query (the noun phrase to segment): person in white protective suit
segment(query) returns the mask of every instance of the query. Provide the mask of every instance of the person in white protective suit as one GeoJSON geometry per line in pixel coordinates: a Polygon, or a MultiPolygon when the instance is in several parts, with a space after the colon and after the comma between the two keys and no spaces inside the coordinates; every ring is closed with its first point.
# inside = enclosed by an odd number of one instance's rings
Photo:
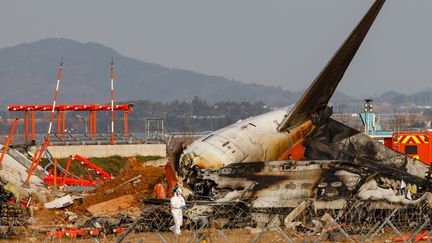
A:
{"type": "Polygon", "coordinates": [[[180,235],[181,233],[180,227],[182,226],[183,220],[183,216],[182,209],[185,208],[185,201],[182,195],[182,191],[181,188],[177,188],[175,191],[174,195],[170,200],[171,207],[171,211],[173,216],[174,222],[175,225],[171,226],[170,228],[176,235],[180,235]]]}

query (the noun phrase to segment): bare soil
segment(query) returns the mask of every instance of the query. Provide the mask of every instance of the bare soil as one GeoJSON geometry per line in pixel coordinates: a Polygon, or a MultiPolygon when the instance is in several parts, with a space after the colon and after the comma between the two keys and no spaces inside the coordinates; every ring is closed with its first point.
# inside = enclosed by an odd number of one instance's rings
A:
{"type": "Polygon", "coordinates": [[[165,169],[162,167],[154,167],[144,166],[143,163],[138,161],[134,158],[129,158],[127,168],[122,171],[120,175],[112,180],[108,181],[104,184],[84,197],[81,203],[74,204],[70,209],[71,211],[79,213],[85,212],[89,206],[110,200],[125,195],[133,195],[136,200],[135,205],[142,203],[143,200],[149,198],[154,192],[154,186],[165,177],[165,169]],[[128,183],[120,187],[117,186],[137,176],[141,174],[140,183],[128,183]],[[112,189],[114,191],[110,194],[106,195],[105,192],[112,189]]]}

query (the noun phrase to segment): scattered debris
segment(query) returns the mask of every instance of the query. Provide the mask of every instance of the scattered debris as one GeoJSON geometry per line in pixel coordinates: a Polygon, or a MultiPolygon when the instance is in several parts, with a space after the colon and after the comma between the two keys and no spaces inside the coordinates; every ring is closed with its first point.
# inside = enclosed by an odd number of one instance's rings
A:
{"type": "Polygon", "coordinates": [[[304,212],[304,211],[308,205],[308,202],[304,201],[303,201],[285,217],[284,221],[284,225],[287,226],[291,224],[300,214],[304,212]]]}
{"type": "Polygon", "coordinates": [[[49,209],[57,208],[63,208],[72,205],[73,203],[72,197],[70,195],[66,195],[66,196],[56,199],[50,202],[45,203],[44,206],[49,209]]]}
{"type": "Polygon", "coordinates": [[[91,191],[95,189],[97,187],[91,186],[66,186],[65,189],[66,192],[71,193],[81,193],[91,191]]]}

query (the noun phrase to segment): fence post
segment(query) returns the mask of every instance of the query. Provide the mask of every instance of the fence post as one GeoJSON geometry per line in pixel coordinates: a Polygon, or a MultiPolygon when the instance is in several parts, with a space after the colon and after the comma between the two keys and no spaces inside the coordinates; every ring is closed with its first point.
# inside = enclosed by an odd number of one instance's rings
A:
{"type": "MultiPolygon", "coordinates": [[[[375,234],[379,231],[387,224],[387,219],[388,221],[391,217],[395,216],[394,215],[398,210],[398,208],[396,208],[384,221],[370,236],[372,237],[376,235],[375,234]]],[[[367,234],[366,237],[361,240],[360,242],[363,242],[367,240],[369,236],[367,234]]]]}
{"type": "Polygon", "coordinates": [[[380,224],[380,222],[377,222],[368,232],[364,238],[359,241],[359,243],[361,243],[368,238],[371,234],[375,232],[375,230],[380,224]]]}
{"type": "Polygon", "coordinates": [[[199,237],[199,234],[203,231],[204,227],[208,225],[209,224],[203,224],[198,230],[195,234],[193,234],[191,238],[188,242],[189,243],[193,242],[198,235],[199,237]]]}
{"type": "Polygon", "coordinates": [[[261,231],[255,239],[255,240],[252,241],[252,243],[254,243],[258,242],[258,241],[261,237],[270,227],[275,222],[277,218],[277,216],[275,216],[270,222],[263,230],[264,231],[261,231]]]}
{"type": "Polygon", "coordinates": [[[156,234],[159,238],[161,241],[161,242],[166,243],[168,242],[161,236],[159,232],[156,232],[156,234]]]}
{"type": "Polygon", "coordinates": [[[345,237],[346,238],[351,242],[354,243],[353,239],[340,227],[340,225],[335,222],[333,223],[338,229],[345,237]]]}
{"type": "Polygon", "coordinates": [[[217,229],[215,229],[218,234],[227,242],[229,242],[227,243],[231,242],[223,233],[222,231],[216,228],[217,229]]]}
{"type": "Polygon", "coordinates": [[[400,232],[398,229],[397,231],[397,229],[387,217],[386,221],[387,223],[393,230],[394,231],[402,238],[403,242],[406,242],[404,243],[408,242],[405,238],[400,232]]]}
{"type": "Polygon", "coordinates": [[[116,241],[116,243],[121,243],[128,234],[135,228],[137,224],[143,220],[143,218],[141,215],[139,218],[135,220],[136,221],[132,223],[123,233],[116,241]]]}
{"type": "MultiPolygon", "coordinates": [[[[274,228],[272,227],[278,217],[278,215],[277,214],[263,230],[264,231],[260,232],[253,242],[254,243],[258,242],[258,241],[264,233],[268,231],[270,228],[274,228]]],[[[278,231],[288,242],[292,243],[292,241],[283,231],[279,226],[275,226],[276,230],[278,230],[278,231]]]]}
{"type": "Polygon", "coordinates": [[[313,242],[316,243],[317,243],[321,241],[321,239],[324,235],[324,233],[330,231],[327,229],[331,229],[332,227],[336,227],[341,234],[347,239],[351,242],[354,243],[354,241],[339,225],[336,221],[336,220],[332,222],[325,227],[326,231],[322,232],[322,233],[318,238],[318,239],[313,242]]]}
{"type": "Polygon", "coordinates": [[[279,226],[276,226],[276,228],[288,242],[293,243],[292,241],[279,226]]]}
{"type": "Polygon", "coordinates": [[[415,238],[417,234],[419,234],[422,229],[430,222],[430,219],[428,218],[426,218],[425,222],[413,233],[409,240],[409,242],[414,242],[414,238],[415,238]]]}

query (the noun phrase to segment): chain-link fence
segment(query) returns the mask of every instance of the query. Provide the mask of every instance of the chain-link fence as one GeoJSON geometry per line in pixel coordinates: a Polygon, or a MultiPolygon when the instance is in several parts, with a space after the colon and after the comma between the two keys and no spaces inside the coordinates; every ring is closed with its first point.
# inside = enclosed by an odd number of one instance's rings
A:
{"type": "Polygon", "coordinates": [[[314,206],[313,202],[309,201],[305,203],[301,209],[257,209],[249,208],[241,203],[220,204],[212,203],[197,203],[189,207],[184,214],[185,219],[182,227],[183,233],[179,236],[175,236],[168,228],[174,224],[168,207],[151,207],[142,214],[140,219],[129,225],[125,232],[115,238],[117,242],[261,242],[396,242],[413,242],[423,240],[429,240],[432,235],[432,224],[429,217],[432,212],[426,201],[421,204],[404,206],[380,202],[370,202],[358,201],[351,203],[340,209],[320,209],[314,206]]]}

